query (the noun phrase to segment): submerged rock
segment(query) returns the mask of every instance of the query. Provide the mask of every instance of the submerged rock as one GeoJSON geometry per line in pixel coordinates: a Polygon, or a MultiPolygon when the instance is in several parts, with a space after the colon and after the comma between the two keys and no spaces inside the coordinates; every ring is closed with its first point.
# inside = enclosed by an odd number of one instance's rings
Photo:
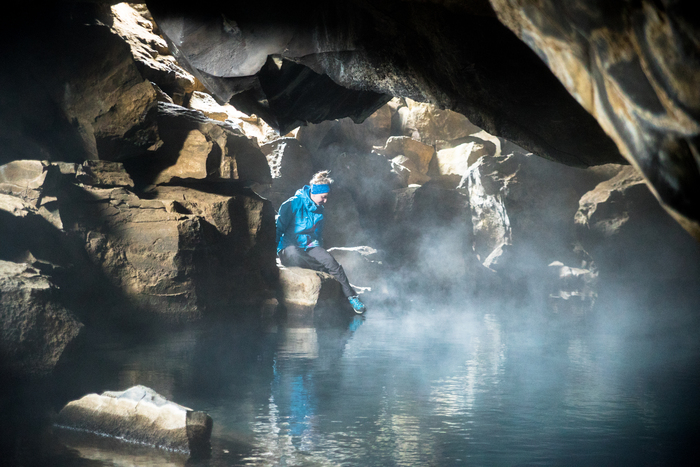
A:
{"type": "Polygon", "coordinates": [[[121,392],[107,391],[101,394],[89,394],[76,401],[69,402],[60,412],[56,420],[57,426],[118,438],[128,442],[148,445],[169,450],[182,452],[197,456],[207,456],[211,450],[210,440],[213,423],[211,417],[203,412],[198,412],[169,401],[150,388],[138,385],[121,392]]]}
{"type": "Polygon", "coordinates": [[[22,377],[36,377],[45,376],[53,370],[67,346],[77,338],[83,326],[56,298],[56,288],[48,278],[29,265],[0,260],[0,370],[13,376],[22,377]]]}

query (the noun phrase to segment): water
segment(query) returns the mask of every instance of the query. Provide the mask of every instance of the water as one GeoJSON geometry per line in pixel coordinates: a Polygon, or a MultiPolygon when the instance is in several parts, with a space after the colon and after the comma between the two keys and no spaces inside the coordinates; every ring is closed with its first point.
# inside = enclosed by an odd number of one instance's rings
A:
{"type": "Polygon", "coordinates": [[[400,307],[375,306],[363,318],[348,316],[329,326],[283,323],[259,331],[233,323],[215,323],[153,337],[116,341],[102,339],[90,350],[90,358],[71,370],[67,392],[98,392],[145,384],[181,405],[208,412],[214,419],[211,459],[199,460],[105,439],[86,440],[64,432],[60,437],[79,455],[65,465],[83,465],[88,458],[97,461],[88,465],[219,466],[346,466],[581,465],[697,465],[700,435],[700,347],[696,338],[700,325],[697,315],[684,308],[622,310],[611,302],[584,321],[503,305],[461,305],[432,309],[426,304],[400,307]]]}

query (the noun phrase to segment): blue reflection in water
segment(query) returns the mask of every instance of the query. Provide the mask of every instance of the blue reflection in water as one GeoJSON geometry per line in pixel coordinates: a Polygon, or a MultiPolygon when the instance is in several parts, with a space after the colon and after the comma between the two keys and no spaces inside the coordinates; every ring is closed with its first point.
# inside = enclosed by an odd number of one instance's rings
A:
{"type": "MultiPolygon", "coordinates": [[[[205,331],[185,339],[174,336],[129,349],[128,358],[112,348],[97,357],[103,362],[112,359],[120,377],[131,384],[149,380],[156,390],[191,408],[209,411],[215,421],[212,459],[191,461],[189,465],[215,466],[244,465],[269,466],[363,465],[389,466],[534,465],[683,465],[690,462],[700,435],[700,347],[695,336],[700,329],[697,316],[683,311],[666,310],[666,324],[661,324],[654,314],[635,313],[632,326],[612,309],[582,322],[531,311],[466,306],[458,310],[420,312],[374,308],[365,317],[353,317],[338,325],[323,327],[280,327],[276,332],[258,335],[241,331],[232,338],[228,330],[205,331]]],[[[110,459],[111,465],[126,465],[110,459]]]]}

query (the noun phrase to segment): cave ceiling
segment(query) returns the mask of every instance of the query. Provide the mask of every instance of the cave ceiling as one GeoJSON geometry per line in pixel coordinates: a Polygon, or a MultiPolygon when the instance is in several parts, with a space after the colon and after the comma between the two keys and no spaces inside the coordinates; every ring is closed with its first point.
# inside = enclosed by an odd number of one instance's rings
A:
{"type": "Polygon", "coordinates": [[[511,141],[540,156],[576,167],[629,162],[641,171],[661,204],[688,230],[700,239],[700,155],[698,148],[700,105],[700,27],[689,11],[691,1],[647,2],[606,2],[595,0],[466,0],[398,0],[330,2],[246,2],[202,0],[185,4],[163,0],[148,0],[147,5],[178,60],[206,84],[221,102],[230,102],[245,111],[258,114],[283,133],[301,124],[348,116],[360,122],[393,96],[406,97],[460,112],[486,131],[511,141]]]}

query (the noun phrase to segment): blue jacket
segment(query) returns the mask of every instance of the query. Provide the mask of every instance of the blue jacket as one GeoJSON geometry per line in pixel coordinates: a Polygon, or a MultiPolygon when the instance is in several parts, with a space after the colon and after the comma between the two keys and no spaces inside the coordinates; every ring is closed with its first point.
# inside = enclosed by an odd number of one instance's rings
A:
{"type": "Polygon", "coordinates": [[[310,186],[307,185],[297,191],[295,195],[283,203],[280,207],[276,220],[277,252],[289,246],[295,245],[305,250],[315,246],[322,246],[322,234],[324,223],[324,207],[315,204],[310,197],[310,186]]]}

